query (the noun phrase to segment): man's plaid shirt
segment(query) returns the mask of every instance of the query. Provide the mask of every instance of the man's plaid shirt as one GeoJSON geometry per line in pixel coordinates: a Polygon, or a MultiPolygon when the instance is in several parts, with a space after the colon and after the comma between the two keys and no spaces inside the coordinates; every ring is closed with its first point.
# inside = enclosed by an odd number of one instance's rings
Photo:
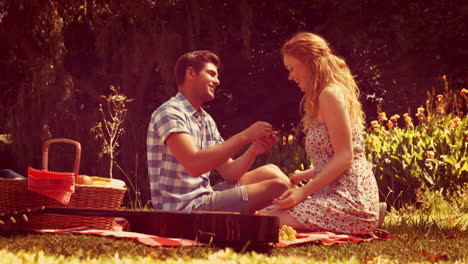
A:
{"type": "Polygon", "coordinates": [[[177,160],[165,143],[165,141],[171,133],[180,132],[190,134],[199,149],[203,149],[208,148],[223,142],[223,140],[212,117],[202,109],[198,111],[193,107],[183,94],[179,92],[153,112],[149,126],[147,136],[147,154],[150,186],[152,202],[155,209],[166,210],[189,210],[201,204],[202,200],[202,196],[214,192],[210,185],[209,172],[197,177],[192,176],[177,160]]]}

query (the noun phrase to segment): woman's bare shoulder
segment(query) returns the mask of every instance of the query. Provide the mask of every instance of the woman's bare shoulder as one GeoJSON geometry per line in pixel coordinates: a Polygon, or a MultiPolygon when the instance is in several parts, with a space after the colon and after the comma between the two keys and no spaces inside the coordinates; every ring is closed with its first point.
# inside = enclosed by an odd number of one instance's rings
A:
{"type": "Polygon", "coordinates": [[[322,122],[326,121],[326,116],[333,115],[338,111],[342,111],[345,107],[345,98],[343,93],[339,86],[334,85],[330,85],[323,89],[319,95],[318,99],[319,103],[319,106],[317,119],[322,122]]]}
{"type": "Polygon", "coordinates": [[[329,85],[323,89],[319,95],[319,103],[336,103],[343,104],[345,101],[345,97],[343,93],[343,91],[339,86],[335,85],[329,85]]]}

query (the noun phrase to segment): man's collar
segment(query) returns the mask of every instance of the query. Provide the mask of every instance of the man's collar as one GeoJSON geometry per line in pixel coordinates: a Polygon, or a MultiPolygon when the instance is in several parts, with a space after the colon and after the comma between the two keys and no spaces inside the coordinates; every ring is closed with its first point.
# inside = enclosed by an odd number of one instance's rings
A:
{"type": "Polygon", "coordinates": [[[178,92],[175,97],[179,100],[182,101],[185,109],[190,115],[193,115],[197,113],[202,117],[205,117],[206,113],[206,112],[201,106],[199,110],[195,109],[193,106],[184,95],[180,92],[178,92]]]}

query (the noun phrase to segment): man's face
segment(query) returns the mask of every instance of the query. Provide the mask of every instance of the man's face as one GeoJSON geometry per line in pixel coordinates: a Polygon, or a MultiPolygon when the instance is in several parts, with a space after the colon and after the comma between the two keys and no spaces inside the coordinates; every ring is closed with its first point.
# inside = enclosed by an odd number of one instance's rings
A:
{"type": "Polygon", "coordinates": [[[200,100],[204,103],[208,102],[214,99],[215,95],[215,88],[221,83],[218,79],[218,72],[217,68],[214,64],[209,62],[210,63],[205,63],[204,67],[200,71],[194,78],[195,84],[195,88],[200,100]]]}

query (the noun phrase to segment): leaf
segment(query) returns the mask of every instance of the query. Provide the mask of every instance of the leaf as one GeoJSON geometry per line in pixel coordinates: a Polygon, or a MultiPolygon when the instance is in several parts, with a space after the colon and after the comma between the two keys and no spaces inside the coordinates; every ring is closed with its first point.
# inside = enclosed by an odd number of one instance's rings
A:
{"type": "Polygon", "coordinates": [[[459,172],[460,176],[463,175],[463,172],[468,172],[468,160],[465,159],[465,160],[459,163],[464,165],[460,165],[460,169],[459,172]]]}
{"type": "Polygon", "coordinates": [[[423,176],[425,180],[426,179],[427,182],[431,184],[429,185],[434,185],[434,181],[430,175],[426,172],[423,172],[423,176]]]}
{"type": "Polygon", "coordinates": [[[429,252],[425,250],[422,250],[422,253],[425,258],[429,261],[433,262],[444,261],[448,260],[448,255],[446,254],[434,254],[429,252]]]}
{"type": "Polygon", "coordinates": [[[457,164],[457,160],[452,156],[447,156],[445,157],[444,157],[443,161],[452,165],[453,166],[455,166],[457,164]]]}

